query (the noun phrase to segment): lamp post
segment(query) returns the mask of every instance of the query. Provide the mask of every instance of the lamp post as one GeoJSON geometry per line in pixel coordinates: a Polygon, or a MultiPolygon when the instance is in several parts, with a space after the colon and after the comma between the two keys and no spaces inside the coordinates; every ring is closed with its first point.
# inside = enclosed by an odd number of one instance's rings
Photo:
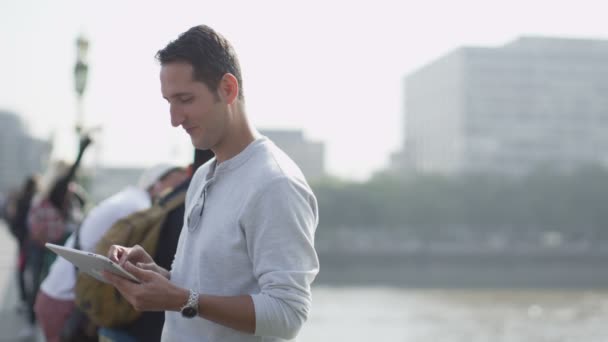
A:
{"type": "Polygon", "coordinates": [[[77,57],[74,69],[74,74],[75,88],[77,96],[77,116],[75,129],[78,135],[83,134],[84,127],[83,108],[82,99],[86,86],[88,70],[87,57],[89,43],[87,39],[81,35],[77,39],[76,43],[77,47],[77,57]]]}

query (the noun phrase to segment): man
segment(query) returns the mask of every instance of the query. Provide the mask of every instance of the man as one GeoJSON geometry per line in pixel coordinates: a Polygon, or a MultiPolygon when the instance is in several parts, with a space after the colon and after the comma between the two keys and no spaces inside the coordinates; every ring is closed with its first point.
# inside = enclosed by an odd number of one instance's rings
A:
{"type": "MultiPolygon", "coordinates": [[[[170,164],[158,164],[146,170],[140,177],[137,187],[129,186],[112,196],[106,199],[94,208],[84,220],[78,232],[78,248],[87,251],[92,251],[96,244],[109,228],[118,220],[135,212],[149,208],[151,204],[161,193],[170,189],[184,181],[188,176],[185,169],[170,164]]],[[[42,283],[35,302],[35,312],[47,341],[59,341],[62,327],[74,308],[74,287],[76,280],[74,266],[63,258],[58,258],[51,267],[48,275],[42,283]]],[[[66,242],[66,246],[73,248],[76,244],[75,233],[66,242]]]]}
{"type": "Polygon", "coordinates": [[[260,136],[250,125],[246,114],[240,67],[234,50],[226,39],[207,26],[196,26],[182,34],[157,54],[161,67],[160,75],[162,96],[169,102],[172,126],[185,128],[195,148],[212,150],[216,157],[198,169],[187,192],[185,218],[171,272],[159,267],[141,247],[111,246],[108,256],[117,261],[142,282],[137,284],[111,274],[104,274],[135,308],[142,311],[166,311],[162,341],[281,341],[293,339],[307,319],[311,305],[310,286],[318,271],[319,265],[314,246],[314,234],[318,221],[317,202],[300,169],[268,139],[260,136]]]}

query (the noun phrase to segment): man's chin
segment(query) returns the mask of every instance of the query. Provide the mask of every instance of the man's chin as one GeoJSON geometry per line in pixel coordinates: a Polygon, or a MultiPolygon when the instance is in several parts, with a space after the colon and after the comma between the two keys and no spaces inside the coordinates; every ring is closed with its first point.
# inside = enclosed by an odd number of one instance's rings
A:
{"type": "Polygon", "coordinates": [[[211,148],[207,142],[196,139],[194,138],[196,137],[191,136],[191,142],[193,146],[197,149],[202,150],[207,150],[211,148]]]}

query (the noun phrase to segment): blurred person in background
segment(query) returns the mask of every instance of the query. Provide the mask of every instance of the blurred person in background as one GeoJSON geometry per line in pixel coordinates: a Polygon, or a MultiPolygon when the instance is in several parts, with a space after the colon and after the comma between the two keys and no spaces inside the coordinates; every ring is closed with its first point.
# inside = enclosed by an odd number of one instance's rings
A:
{"type": "Polygon", "coordinates": [[[81,222],[86,200],[86,192],[75,182],[76,174],[79,169],[84,153],[93,141],[86,135],[81,138],[76,159],[69,167],[65,162],[52,163],[41,179],[41,189],[34,197],[27,216],[28,235],[26,243],[26,265],[25,269],[27,306],[29,317],[29,325],[20,333],[21,337],[31,336],[36,332],[34,327],[36,320],[34,309],[34,303],[41,282],[47,274],[51,264],[56,259],[56,254],[46,250],[44,244],[48,242],[62,244],[81,222]]]}
{"type": "Polygon", "coordinates": [[[1,212],[0,213],[1,218],[8,224],[14,219],[16,212],[16,205],[17,199],[19,195],[19,191],[13,189],[8,191],[6,195],[2,194],[2,205],[0,208],[1,212]]]}
{"type": "Polygon", "coordinates": [[[5,220],[6,222],[7,218],[6,211],[8,199],[7,197],[9,197],[4,193],[0,192],[0,219],[5,220]]]}
{"type": "Polygon", "coordinates": [[[22,304],[26,304],[27,299],[24,274],[26,255],[26,243],[28,236],[27,216],[34,196],[39,190],[39,179],[38,175],[30,175],[25,181],[21,189],[15,196],[13,213],[8,220],[8,226],[18,245],[17,271],[19,295],[22,304]]]}
{"type": "MultiPolygon", "coordinates": [[[[129,186],[100,203],[91,210],[75,233],[67,240],[65,246],[93,252],[95,246],[101,237],[116,221],[135,212],[145,210],[164,193],[184,181],[187,177],[186,169],[170,164],[158,164],[144,171],[140,177],[137,186],[129,186]]],[[[51,267],[48,275],[42,283],[36,299],[35,306],[36,317],[48,342],[59,341],[62,330],[66,321],[74,309],[74,288],[76,277],[74,265],[62,258],[57,258],[51,267]]]]}

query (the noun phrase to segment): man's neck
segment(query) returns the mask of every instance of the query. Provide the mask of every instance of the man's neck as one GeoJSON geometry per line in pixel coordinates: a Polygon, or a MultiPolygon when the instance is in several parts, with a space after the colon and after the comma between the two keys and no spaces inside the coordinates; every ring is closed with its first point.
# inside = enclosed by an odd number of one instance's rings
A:
{"type": "Polygon", "coordinates": [[[237,155],[241,152],[258,137],[259,133],[250,125],[244,112],[243,111],[239,111],[226,135],[218,145],[212,149],[216,156],[216,159],[218,164],[230,159],[237,155]]]}

